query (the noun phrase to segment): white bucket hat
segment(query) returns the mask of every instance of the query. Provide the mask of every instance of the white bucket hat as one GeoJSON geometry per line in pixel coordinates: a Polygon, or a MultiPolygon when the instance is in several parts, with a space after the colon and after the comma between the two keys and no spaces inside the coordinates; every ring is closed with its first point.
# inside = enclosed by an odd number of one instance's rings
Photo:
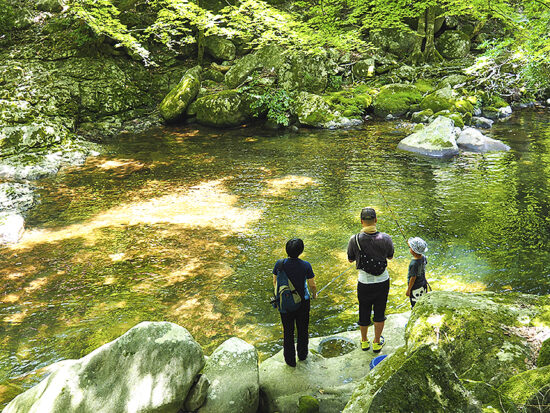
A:
{"type": "Polygon", "coordinates": [[[427,244],[424,240],[419,237],[413,237],[408,239],[408,244],[413,251],[418,254],[424,254],[428,249],[427,244]]]}

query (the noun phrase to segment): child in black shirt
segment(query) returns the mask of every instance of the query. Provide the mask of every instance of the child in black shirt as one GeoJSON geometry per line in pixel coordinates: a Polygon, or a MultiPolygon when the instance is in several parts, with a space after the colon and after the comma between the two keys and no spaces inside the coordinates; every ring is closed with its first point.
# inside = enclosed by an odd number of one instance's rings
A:
{"type": "Polygon", "coordinates": [[[413,257],[409,265],[408,274],[408,287],[405,295],[410,298],[411,308],[413,308],[419,297],[426,293],[427,293],[427,281],[425,277],[425,267],[427,263],[427,259],[423,254],[428,250],[426,242],[422,239],[418,237],[408,239],[408,244],[410,248],[410,252],[413,257]]]}

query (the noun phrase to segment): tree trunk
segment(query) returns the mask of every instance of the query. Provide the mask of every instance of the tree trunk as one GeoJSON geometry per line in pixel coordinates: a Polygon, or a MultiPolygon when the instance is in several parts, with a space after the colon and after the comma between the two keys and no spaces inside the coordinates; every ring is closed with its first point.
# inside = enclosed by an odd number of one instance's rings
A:
{"type": "Polygon", "coordinates": [[[426,42],[424,51],[424,55],[425,61],[439,61],[443,60],[443,59],[439,52],[436,50],[434,41],[435,15],[436,10],[433,6],[426,9],[426,42]]]}
{"type": "Polygon", "coordinates": [[[424,39],[426,35],[425,26],[426,28],[425,12],[419,16],[418,21],[417,33],[415,35],[415,42],[411,56],[410,60],[413,65],[415,65],[424,61],[424,56],[422,52],[422,47],[424,39]]]}

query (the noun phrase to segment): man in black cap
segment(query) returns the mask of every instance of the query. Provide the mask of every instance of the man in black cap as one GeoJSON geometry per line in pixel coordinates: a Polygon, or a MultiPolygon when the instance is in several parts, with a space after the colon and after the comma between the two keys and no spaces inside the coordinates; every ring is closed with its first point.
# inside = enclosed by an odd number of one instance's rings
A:
{"type": "Polygon", "coordinates": [[[360,233],[352,236],[348,244],[347,252],[349,261],[355,262],[358,270],[358,283],[357,290],[359,305],[359,323],[361,334],[361,348],[365,351],[370,348],[370,342],[367,337],[368,328],[371,324],[371,313],[374,312],[374,328],[373,351],[379,354],[384,344],[382,333],[384,326],[386,305],[389,291],[389,275],[387,269],[387,259],[392,259],[394,254],[394,248],[392,240],[388,234],[377,231],[376,226],[377,221],[375,209],[367,207],[362,209],[360,216],[362,228],[360,233]]]}

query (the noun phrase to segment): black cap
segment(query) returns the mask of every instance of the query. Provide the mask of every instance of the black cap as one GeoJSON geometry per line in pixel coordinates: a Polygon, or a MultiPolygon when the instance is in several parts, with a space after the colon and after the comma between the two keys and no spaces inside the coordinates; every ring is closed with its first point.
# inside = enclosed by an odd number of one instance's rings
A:
{"type": "Polygon", "coordinates": [[[376,218],[376,213],[374,209],[370,207],[366,207],[361,210],[361,215],[360,213],[361,220],[372,220],[376,218]]]}

